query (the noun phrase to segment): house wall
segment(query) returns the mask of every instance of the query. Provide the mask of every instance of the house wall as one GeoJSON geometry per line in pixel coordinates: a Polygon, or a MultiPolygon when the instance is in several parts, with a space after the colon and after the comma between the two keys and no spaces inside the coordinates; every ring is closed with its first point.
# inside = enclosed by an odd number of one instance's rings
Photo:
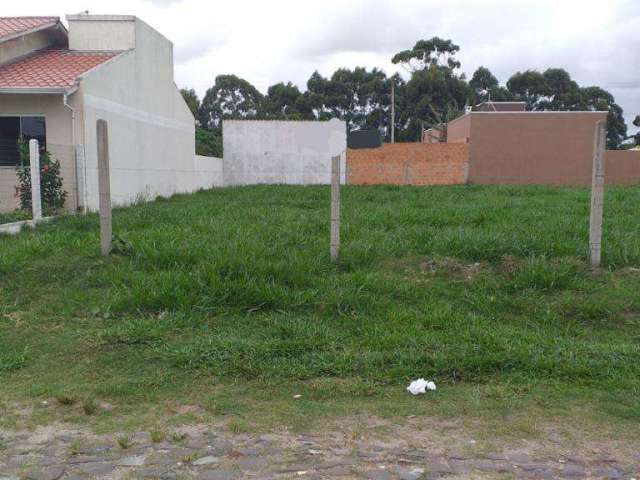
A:
{"type": "Polygon", "coordinates": [[[96,133],[96,123],[98,119],[105,119],[109,126],[110,169],[112,202],[117,205],[129,204],[139,199],[152,199],[159,195],[168,196],[175,193],[193,191],[196,182],[194,168],[195,144],[195,120],[174,83],[172,44],[161,35],[137,18],[135,24],[136,48],[90,72],[82,81],[79,92],[84,106],[84,137],[87,178],[87,204],[90,209],[98,209],[98,191],[96,133]]]}
{"type": "Polygon", "coordinates": [[[468,143],[471,135],[471,115],[464,115],[449,122],[447,128],[447,143],[468,143]]]}
{"type": "Polygon", "coordinates": [[[69,24],[69,48],[73,50],[104,51],[112,51],[127,50],[135,48],[136,42],[136,18],[132,16],[74,15],[68,15],[66,18],[69,24]]]}
{"type": "Polygon", "coordinates": [[[409,185],[441,185],[462,184],[466,183],[469,157],[469,145],[465,144],[425,143],[395,143],[372,149],[349,149],[347,153],[347,170],[348,174],[347,183],[355,185],[382,184],[409,185]]]}
{"type": "MultiPolygon", "coordinates": [[[[63,180],[63,187],[68,193],[66,207],[73,210],[78,206],[77,197],[76,164],[73,153],[71,129],[71,111],[64,106],[62,95],[26,95],[0,94],[0,115],[44,115],[46,124],[47,148],[54,158],[60,161],[63,180]]],[[[15,196],[16,176],[14,167],[0,167],[0,211],[9,211],[14,209],[19,205],[15,196]]],[[[70,104],[74,106],[74,100],[70,98],[70,104]]]]}
{"type": "Polygon", "coordinates": [[[562,185],[590,185],[591,179],[595,125],[597,121],[606,119],[606,112],[528,112],[524,113],[498,112],[472,112],[456,122],[470,122],[470,151],[469,182],[483,184],[539,184],[562,185]]]}
{"type": "Polygon", "coordinates": [[[329,184],[331,180],[331,157],[340,154],[342,158],[341,165],[341,183],[345,180],[346,123],[335,119],[327,122],[317,121],[243,121],[227,120],[223,121],[224,177],[226,185],[275,184],[329,184]]]}
{"type": "Polygon", "coordinates": [[[54,43],[49,35],[42,30],[0,43],[0,64],[7,62],[11,60],[25,55],[33,51],[40,50],[54,43]]]}

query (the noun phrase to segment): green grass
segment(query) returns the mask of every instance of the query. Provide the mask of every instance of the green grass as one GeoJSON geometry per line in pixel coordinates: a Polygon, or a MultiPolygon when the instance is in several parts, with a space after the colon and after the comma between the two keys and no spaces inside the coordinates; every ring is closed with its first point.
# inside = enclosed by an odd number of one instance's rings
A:
{"type": "MultiPolygon", "coordinates": [[[[241,416],[262,403],[292,421],[310,414],[347,413],[367,406],[379,413],[416,413],[415,400],[402,391],[411,379],[422,376],[434,379],[440,388],[427,408],[441,414],[518,411],[521,407],[564,410],[583,408],[601,418],[636,419],[640,416],[640,275],[634,268],[640,266],[640,188],[619,188],[606,191],[602,273],[595,275],[586,268],[589,192],[584,189],[533,187],[346,187],[343,191],[343,231],[341,257],[337,266],[328,262],[329,188],[261,186],[219,189],[115,210],[113,227],[119,238],[116,253],[105,260],[99,256],[98,216],[70,216],[13,237],[0,237],[0,381],[7,398],[19,401],[58,395],[102,399],[130,412],[154,404],[195,402],[214,414],[240,415],[232,425],[248,428],[241,416]],[[295,393],[304,394],[301,400],[290,400],[295,393]]],[[[114,413],[101,410],[98,417],[113,418],[114,413]]]]}
{"type": "Polygon", "coordinates": [[[25,210],[14,210],[16,211],[5,213],[0,213],[0,225],[7,223],[11,223],[26,220],[30,220],[32,217],[32,212],[25,210]]]}

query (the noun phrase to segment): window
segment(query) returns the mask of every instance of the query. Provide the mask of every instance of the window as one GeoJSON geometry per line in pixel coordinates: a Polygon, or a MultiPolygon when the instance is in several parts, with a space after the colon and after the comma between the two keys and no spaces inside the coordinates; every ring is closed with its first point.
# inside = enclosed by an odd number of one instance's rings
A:
{"type": "Polygon", "coordinates": [[[33,139],[37,139],[41,150],[46,149],[46,132],[45,117],[41,116],[0,116],[0,166],[15,166],[21,163],[18,148],[18,142],[21,136],[26,141],[33,139]]]}

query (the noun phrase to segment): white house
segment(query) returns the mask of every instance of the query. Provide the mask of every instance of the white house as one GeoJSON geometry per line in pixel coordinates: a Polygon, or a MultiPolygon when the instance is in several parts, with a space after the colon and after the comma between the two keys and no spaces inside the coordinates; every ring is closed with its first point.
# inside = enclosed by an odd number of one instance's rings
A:
{"type": "Polygon", "coordinates": [[[194,140],[195,121],[174,82],[173,47],[171,42],[136,17],[91,15],[67,15],[68,31],[58,17],[0,17],[0,211],[12,210],[17,204],[14,194],[16,180],[15,167],[19,161],[16,143],[19,138],[36,138],[60,162],[65,189],[68,193],[67,207],[94,210],[98,208],[96,122],[100,118],[108,121],[110,155],[112,200],[114,204],[127,204],[139,199],[195,190],[198,185],[197,163],[194,140]]]}

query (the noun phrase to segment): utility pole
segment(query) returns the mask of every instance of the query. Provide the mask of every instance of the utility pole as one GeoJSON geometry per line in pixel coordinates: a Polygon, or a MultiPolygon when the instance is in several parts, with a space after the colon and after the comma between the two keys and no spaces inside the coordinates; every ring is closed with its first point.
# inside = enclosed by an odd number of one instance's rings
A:
{"type": "Polygon", "coordinates": [[[395,86],[392,79],[391,92],[391,144],[395,143],[395,86]]]}

